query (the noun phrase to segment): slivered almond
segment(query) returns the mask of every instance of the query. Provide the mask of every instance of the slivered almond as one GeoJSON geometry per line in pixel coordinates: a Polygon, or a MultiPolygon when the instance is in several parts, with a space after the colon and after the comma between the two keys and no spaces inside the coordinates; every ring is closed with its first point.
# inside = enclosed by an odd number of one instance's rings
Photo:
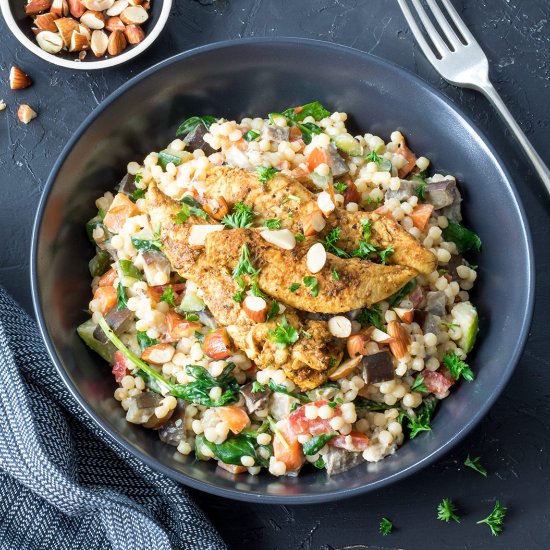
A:
{"type": "Polygon", "coordinates": [[[173,357],[175,353],[175,348],[171,345],[167,343],[163,343],[159,344],[156,344],[145,349],[142,353],[141,359],[144,361],[156,364],[163,364],[169,362],[173,357]]]}
{"type": "Polygon", "coordinates": [[[10,88],[13,90],[18,90],[26,88],[32,84],[32,81],[29,76],[25,73],[17,66],[12,66],[9,77],[10,88]]]}
{"type": "Polygon", "coordinates": [[[57,28],[54,22],[57,18],[56,14],[50,12],[48,13],[40,14],[34,19],[34,23],[39,29],[52,32],[57,32],[57,28]]]}
{"type": "Polygon", "coordinates": [[[293,250],[296,245],[296,240],[294,235],[287,229],[280,230],[264,230],[260,232],[260,236],[269,243],[279,247],[285,250],[293,250]]]}
{"type": "Polygon", "coordinates": [[[56,20],[54,22],[64,43],[65,47],[69,48],[70,46],[71,38],[74,31],[78,32],[79,28],[79,24],[75,19],[68,17],[64,17],[56,20]]]}
{"type": "Polygon", "coordinates": [[[129,4],[128,0],[115,0],[114,4],[105,12],[107,16],[117,16],[121,14],[128,6],[129,4]]]}
{"type": "Polygon", "coordinates": [[[328,328],[330,333],[334,336],[340,338],[347,338],[351,335],[352,327],[351,321],[347,318],[343,316],[334,316],[329,319],[328,324],[328,328]]]}
{"type": "Polygon", "coordinates": [[[391,335],[376,328],[372,331],[370,338],[374,341],[378,343],[383,343],[388,344],[395,341],[395,338],[391,336],[391,335]]]}
{"type": "Polygon", "coordinates": [[[81,0],[68,0],[69,11],[72,16],[78,19],[79,18],[85,13],[86,9],[86,7],[79,1],[81,0]]]}
{"type": "Polygon", "coordinates": [[[141,6],[129,6],[121,12],[120,17],[122,21],[126,24],[133,24],[140,25],[144,23],[149,17],[147,11],[141,6]]]}
{"type": "Polygon", "coordinates": [[[192,225],[189,235],[189,245],[192,247],[200,247],[204,246],[206,237],[210,233],[220,231],[224,229],[224,225],[192,225]]]}
{"type": "Polygon", "coordinates": [[[401,325],[398,321],[389,321],[387,328],[388,334],[394,338],[394,342],[389,343],[390,350],[397,359],[403,358],[407,353],[410,342],[410,335],[401,325]]]}
{"type": "Polygon", "coordinates": [[[105,28],[105,29],[111,32],[113,32],[117,30],[122,31],[124,31],[125,27],[124,23],[123,23],[119,17],[111,17],[106,21],[105,28]]]}
{"type": "MultiPolygon", "coordinates": [[[[216,220],[220,220],[229,213],[229,208],[227,203],[223,197],[221,197],[214,199],[206,199],[202,204],[204,211],[216,220]]],[[[130,44],[138,44],[144,37],[144,33],[140,26],[134,25],[128,25],[124,31],[127,39],[130,44]]]]}
{"type": "Polygon", "coordinates": [[[261,297],[255,296],[247,296],[243,303],[243,308],[248,317],[255,322],[260,323],[265,322],[269,308],[266,300],[261,297]]]}
{"type": "Polygon", "coordinates": [[[36,118],[37,114],[29,105],[25,104],[21,104],[18,109],[18,116],[19,120],[25,124],[28,124],[32,119],[36,118]]]}
{"type": "Polygon", "coordinates": [[[104,14],[100,12],[88,10],[80,17],[80,22],[85,25],[89,28],[94,30],[103,29],[105,25],[106,20],[104,14]]]}
{"type": "Polygon", "coordinates": [[[53,32],[47,31],[41,31],[36,37],[37,42],[41,49],[51,54],[55,54],[59,52],[63,47],[63,41],[62,37],[58,34],[53,32]]]}
{"type": "Polygon", "coordinates": [[[326,221],[323,214],[320,210],[315,210],[307,215],[304,219],[303,224],[303,233],[306,237],[315,235],[319,233],[323,230],[326,225],[326,221]]]}
{"type": "Polygon", "coordinates": [[[83,5],[89,10],[94,11],[100,11],[100,12],[108,10],[114,4],[115,0],[80,0],[83,5]]]}
{"type": "Polygon", "coordinates": [[[112,32],[109,36],[108,41],[108,46],[107,50],[110,55],[114,56],[119,54],[127,47],[127,42],[125,36],[123,32],[117,30],[112,32]]]}
{"type": "Polygon", "coordinates": [[[90,44],[88,37],[84,34],[75,31],[72,35],[69,48],[69,52],[80,52],[89,48],[90,44]]]}
{"type": "Polygon", "coordinates": [[[317,197],[317,204],[320,209],[325,216],[327,216],[335,210],[335,204],[331,197],[329,193],[323,190],[317,197]]]}
{"type": "Polygon", "coordinates": [[[35,15],[45,11],[49,10],[52,4],[52,0],[31,0],[25,7],[25,13],[28,15],[35,15]]]}
{"type": "Polygon", "coordinates": [[[412,308],[408,309],[404,308],[395,308],[392,310],[396,313],[400,320],[407,324],[411,323],[413,321],[414,317],[414,309],[412,308]]]}
{"type": "Polygon", "coordinates": [[[315,243],[308,251],[306,258],[306,264],[309,271],[314,274],[322,270],[325,265],[327,260],[327,256],[325,248],[322,243],[315,243]]]}
{"type": "Polygon", "coordinates": [[[64,17],[68,15],[69,11],[68,4],[66,0],[53,0],[50,8],[50,12],[55,14],[59,17],[64,17]]]}
{"type": "Polygon", "coordinates": [[[349,375],[358,367],[362,360],[362,356],[358,356],[349,359],[340,364],[329,376],[329,380],[337,380],[345,377],[349,375]]]}
{"type": "Polygon", "coordinates": [[[92,32],[91,43],[91,49],[96,57],[100,57],[104,56],[107,51],[108,43],[108,37],[106,33],[102,30],[95,30],[92,32]]]}

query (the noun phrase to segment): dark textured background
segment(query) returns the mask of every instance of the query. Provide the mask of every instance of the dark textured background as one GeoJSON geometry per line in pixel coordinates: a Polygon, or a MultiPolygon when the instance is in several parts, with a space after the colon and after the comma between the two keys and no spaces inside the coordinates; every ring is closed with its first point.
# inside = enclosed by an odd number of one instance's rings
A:
{"type": "MultiPolygon", "coordinates": [[[[549,347],[550,269],[550,203],[524,156],[484,98],[472,91],[456,89],[442,81],[420,53],[394,0],[232,0],[208,1],[176,0],[170,21],[155,45],[138,59],[123,66],[87,74],[47,65],[18,44],[0,18],[0,96],[9,106],[0,116],[0,282],[31,312],[28,266],[29,240],[36,206],[50,169],[66,141],[87,114],[122,83],[144,69],[169,56],[205,43],[247,36],[301,36],[345,44],[396,62],[420,75],[462,107],[488,135],[508,167],[523,199],[531,224],[537,258],[537,298],[534,321],[526,350],[508,387],[481,425],[445,459],[399,484],[352,500],[304,507],[262,506],[228,501],[195,492],[196,498],[232,549],[328,549],[359,545],[370,548],[441,549],[541,549],[550,547],[550,468],[548,450],[550,439],[550,372],[549,347]],[[491,510],[496,498],[510,508],[503,536],[493,538],[486,526],[474,524],[491,510]],[[435,520],[435,506],[445,497],[452,497],[461,509],[461,523],[448,525],[435,520]],[[30,73],[35,83],[30,89],[12,93],[7,83],[10,66],[15,63],[30,73]],[[467,454],[481,455],[490,473],[487,480],[461,465],[467,454]],[[27,101],[40,115],[26,127],[16,119],[17,104],[27,101]],[[381,516],[392,518],[396,528],[392,536],[382,537],[377,532],[381,516]]],[[[546,0],[454,0],[455,5],[488,55],[494,84],[544,159],[550,164],[550,3],[546,0]]],[[[514,251],[510,249],[510,261],[514,261],[514,251]]],[[[505,231],[501,243],[506,246],[505,231]]]]}

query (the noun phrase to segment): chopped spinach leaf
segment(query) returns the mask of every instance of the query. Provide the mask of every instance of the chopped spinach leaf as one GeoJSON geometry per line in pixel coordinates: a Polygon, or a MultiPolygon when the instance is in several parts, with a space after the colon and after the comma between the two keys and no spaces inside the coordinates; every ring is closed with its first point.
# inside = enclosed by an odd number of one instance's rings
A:
{"type": "Polygon", "coordinates": [[[303,451],[306,456],[314,455],[320,450],[331,440],[338,435],[335,433],[328,434],[321,434],[314,436],[309,440],[303,444],[303,451]]]}
{"type": "Polygon", "coordinates": [[[442,234],[445,241],[451,242],[455,243],[459,254],[462,254],[472,249],[479,252],[481,249],[481,241],[478,235],[474,232],[468,229],[459,223],[449,218],[448,222],[448,226],[443,230],[442,234]]]}

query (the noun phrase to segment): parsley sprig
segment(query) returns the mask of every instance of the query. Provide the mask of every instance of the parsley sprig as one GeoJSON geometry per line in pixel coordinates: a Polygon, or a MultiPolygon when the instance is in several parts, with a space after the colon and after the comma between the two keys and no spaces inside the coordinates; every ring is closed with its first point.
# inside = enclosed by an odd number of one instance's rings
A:
{"type": "Polygon", "coordinates": [[[288,345],[294,344],[299,338],[299,333],[287,320],[285,314],[281,318],[281,322],[277,324],[276,328],[268,330],[268,335],[269,339],[276,343],[279,347],[284,348],[288,345]]]}
{"type": "Polygon", "coordinates": [[[163,292],[161,296],[160,295],[160,300],[161,302],[165,302],[172,306],[173,307],[175,307],[175,295],[173,290],[172,287],[167,287],[163,292]]]}
{"type": "Polygon", "coordinates": [[[501,503],[497,500],[493,509],[490,515],[483,519],[477,522],[478,525],[484,523],[488,525],[491,530],[492,536],[498,536],[502,532],[502,528],[504,520],[507,510],[507,508],[501,505],[501,503]]]}
{"type": "Polygon", "coordinates": [[[272,230],[277,230],[281,228],[281,220],[274,218],[269,218],[271,219],[267,219],[264,221],[264,225],[267,229],[272,230]]]}
{"type": "Polygon", "coordinates": [[[251,207],[241,202],[237,202],[233,207],[231,214],[227,214],[222,218],[221,223],[231,228],[248,228],[252,227],[252,222],[254,217],[254,213],[251,207]]]}
{"type": "Polygon", "coordinates": [[[457,508],[450,498],[445,498],[437,507],[437,517],[440,521],[444,521],[448,523],[449,521],[453,520],[460,523],[459,517],[456,513],[457,508]]]}
{"type": "Polygon", "coordinates": [[[477,457],[471,458],[469,454],[468,455],[464,463],[464,465],[476,471],[485,477],[487,477],[487,470],[480,464],[481,457],[477,457]]]}
{"type": "Polygon", "coordinates": [[[272,167],[262,166],[258,166],[256,169],[260,183],[265,184],[275,176],[280,170],[272,167]]]}
{"type": "Polygon", "coordinates": [[[384,536],[385,536],[391,533],[393,529],[393,524],[388,518],[384,517],[383,517],[380,523],[379,528],[380,533],[384,536]]]}
{"type": "Polygon", "coordinates": [[[303,279],[303,283],[308,289],[309,287],[310,292],[313,297],[317,297],[318,295],[318,280],[316,277],[312,276],[305,276],[303,279]]]}
{"type": "Polygon", "coordinates": [[[457,355],[452,352],[448,352],[443,358],[443,362],[445,366],[449,371],[452,377],[457,380],[461,377],[470,382],[474,380],[474,374],[467,363],[461,360],[457,355]]]}
{"type": "Polygon", "coordinates": [[[422,392],[427,393],[429,392],[428,388],[425,386],[424,382],[424,378],[422,375],[418,375],[413,383],[410,388],[410,391],[422,392]]]}
{"type": "Polygon", "coordinates": [[[344,258],[349,258],[349,255],[342,249],[337,246],[336,243],[340,238],[341,232],[341,228],[335,227],[329,232],[325,238],[325,247],[327,251],[339,257],[344,258]]]}

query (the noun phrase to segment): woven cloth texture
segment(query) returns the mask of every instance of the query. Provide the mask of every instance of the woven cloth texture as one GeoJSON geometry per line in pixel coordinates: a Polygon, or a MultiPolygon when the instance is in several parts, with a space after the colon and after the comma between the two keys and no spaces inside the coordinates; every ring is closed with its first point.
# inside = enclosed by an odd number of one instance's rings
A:
{"type": "Polygon", "coordinates": [[[0,288],[0,549],[113,549],[135,550],[194,549],[222,550],[227,547],[182,486],[146,466],[101,432],[69,393],[50,360],[35,322],[0,288]]]}

